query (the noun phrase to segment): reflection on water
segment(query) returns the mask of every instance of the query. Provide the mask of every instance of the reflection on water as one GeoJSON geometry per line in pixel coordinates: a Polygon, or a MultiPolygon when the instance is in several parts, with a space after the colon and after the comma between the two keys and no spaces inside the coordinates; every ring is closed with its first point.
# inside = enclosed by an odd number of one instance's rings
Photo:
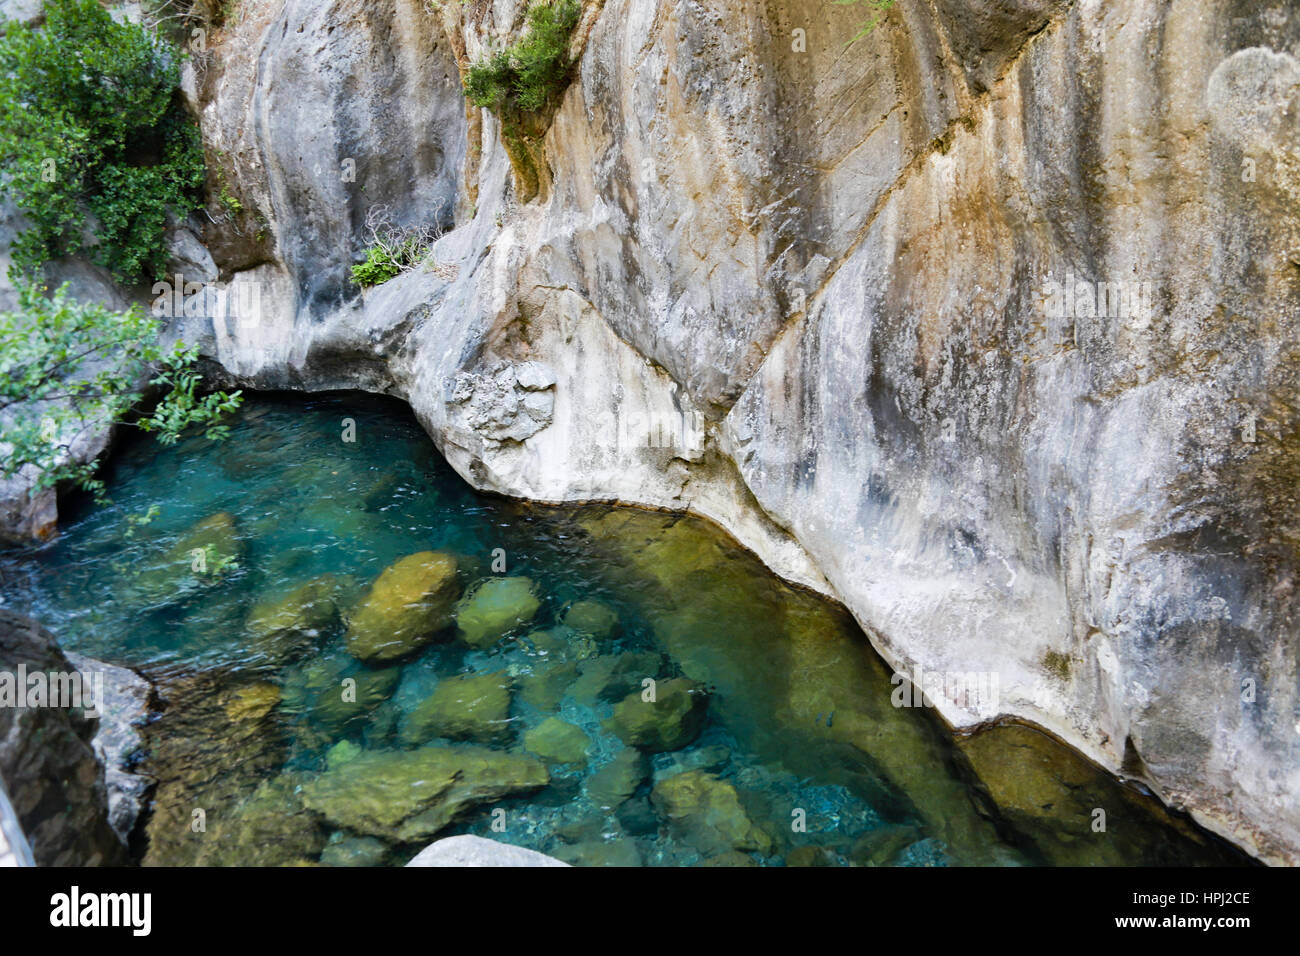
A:
{"type": "Polygon", "coordinates": [[[128,444],[110,467],[111,506],[75,509],[56,544],[2,559],[8,604],[39,618],[71,649],[140,669],[158,683],[162,714],[148,727],[144,770],[158,779],[145,864],[400,864],[436,836],[469,832],[541,850],[582,865],[865,865],[1210,863],[1236,861],[1236,856],[1030,728],[1002,728],[955,745],[925,713],[892,706],[889,673],[842,608],[780,582],[715,527],[694,519],[623,508],[543,508],[477,495],[452,473],[403,406],[386,400],[348,395],[312,398],[262,397],[247,401],[227,443],[128,444]],[[1095,830],[1096,808],[1106,810],[1106,831],[1095,830]]]}

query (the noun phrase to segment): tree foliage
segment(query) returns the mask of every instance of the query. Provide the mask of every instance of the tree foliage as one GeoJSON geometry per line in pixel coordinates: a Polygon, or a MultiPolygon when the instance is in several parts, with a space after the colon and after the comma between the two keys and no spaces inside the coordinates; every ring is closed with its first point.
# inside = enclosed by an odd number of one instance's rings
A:
{"type": "Polygon", "coordinates": [[[31,225],[13,244],[13,261],[16,272],[32,277],[48,259],[85,250],[123,282],[161,277],[166,265],[165,229],[168,211],[184,212],[195,207],[205,177],[198,130],[178,102],[179,54],[138,24],[118,23],[94,0],[46,0],[43,27],[7,23],[0,44],[0,177],[31,225]]]}
{"type": "Polygon", "coordinates": [[[199,394],[201,378],[194,368],[198,349],[178,343],[166,352],[159,341],[160,324],[136,306],[124,313],[71,299],[65,285],[47,299],[35,285],[21,286],[19,310],[0,314],[0,445],[0,478],[11,478],[26,467],[39,472],[34,492],[68,480],[103,496],[103,484],[94,478],[95,462],[81,463],[71,457],[72,446],[80,435],[116,423],[132,424],[170,445],[192,426],[203,429],[208,438],[224,439],[228,429],[220,420],[240,405],[240,392],[199,394]],[[162,398],[148,414],[141,414],[147,383],[161,392],[162,398]]]}

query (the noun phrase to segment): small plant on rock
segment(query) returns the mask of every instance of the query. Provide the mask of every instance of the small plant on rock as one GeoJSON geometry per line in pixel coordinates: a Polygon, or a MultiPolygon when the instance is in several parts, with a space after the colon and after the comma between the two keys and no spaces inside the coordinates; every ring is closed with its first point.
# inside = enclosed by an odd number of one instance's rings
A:
{"type": "Polygon", "coordinates": [[[351,266],[352,280],[363,288],[379,285],[417,267],[428,255],[432,246],[443,233],[440,225],[405,227],[395,224],[388,205],[377,205],[368,211],[366,223],[367,248],[365,261],[351,266]]]}
{"type": "Polygon", "coordinates": [[[465,95],[477,106],[500,112],[512,109],[527,112],[537,112],[543,109],[549,100],[564,90],[573,65],[568,52],[571,35],[581,15],[582,8],[578,0],[536,0],[529,7],[526,20],[528,32],[516,43],[489,55],[487,59],[471,66],[464,80],[465,95]]]}

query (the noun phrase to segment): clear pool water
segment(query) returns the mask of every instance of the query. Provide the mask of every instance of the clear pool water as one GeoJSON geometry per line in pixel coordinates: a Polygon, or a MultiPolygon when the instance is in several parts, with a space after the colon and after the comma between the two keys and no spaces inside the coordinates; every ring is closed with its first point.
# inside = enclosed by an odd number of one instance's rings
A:
{"type": "Polygon", "coordinates": [[[844,609],[780,581],[717,528],[693,518],[614,507],[540,507],[476,494],[451,471],[403,404],[365,395],[250,397],[223,445],[192,438],[170,448],[130,439],[106,467],[112,503],[74,502],[55,543],[0,556],[6,604],[39,618],[70,649],[141,670],[158,685],[159,713],[147,729],[138,768],[159,781],[138,850],[144,864],[400,864],[437,836],[469,832],[543,851],[579,865],[776,865],[1151,864],[1236,862],[1234,853],[1031,729],[1007,728],[958,745],[926,711],[893,707],[888,671],[844,609]],[[468,647],[453,627],[399,661],[369,667],[348,655],[345,628],[380,573],[407,555],[431,551],[454,555],[461,592],[488,578],[528,577],[539,604],[532,617],[485,647],[468,647]],[[659,753],[626,746],[612,720],[620,701],[676,679],[691,680],[704,717],[686,744],[659,753]],[[493,674],[508,703],[485,739],[475,709],[423,726],[420,706],[460,677],[493,674]],[[255,626],[267,607],[313,581],[339,614],[277,646],[255,626]],[[563,621],[575,602],[597,602],[617,617],[615,634],[594,636],[563,621]],[[424,767],[451,766],[451,802],[436,796],[424,767]],[[491,762],[514,754],[535,769],[538,749],[550,754],[543,785],[515,764],[491,762]],[[174,561],[195,540],[209,541],[201,574],[174,561]],[[1106,810],[1106,829],[1096,830],[1096,808],[1106,810]]]}

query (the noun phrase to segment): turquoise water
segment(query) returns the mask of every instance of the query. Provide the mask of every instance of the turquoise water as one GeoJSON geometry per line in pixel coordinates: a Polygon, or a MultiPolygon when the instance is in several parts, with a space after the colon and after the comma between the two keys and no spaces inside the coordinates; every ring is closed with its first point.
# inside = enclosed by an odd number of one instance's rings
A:
{"type": "Polygon", "coordinates": [[[6,604],[39,618],[70,649],[138,668],[157,683],[160,705],[138,767],[159,781],[139,850],[145,864],[398,864],[438,836],[469,832],[551,853],[579,865],[762,865],[1143,864],[1236,862],[1236,855],[1030,729],[1008,728],[957,746],[926,711],[894,708],[888,671],[842,608],[779,581],[717,528],[695,519],[623,508],[542,508],[476,494],[451,471],[403,404],[342,393],[325,397],[257,396],[247,401],[223,445],[192,438],[166,450],[146,440],[128,440],[106,468],[112,504],[73,503],[55,543],[0,557],[6,604]],[[455,558],[457,592],[470,595],[484,579],[528,577],[538,607],[499,639],[473,648],[453,625],[398,660],[365,665],[348,654],[347,628],[383,571],[407,556],[432,551],[455,558]],[[676,677],[692,682],[692,715],[676,728],[690,738],[672,750],[626,746],[615,719],[616,705],[643,692],[647,678],[668,695],[676,677]],[[477,695],[426,727],[420,706],[461,678],[492,674],[505,709],[491,714],[477,695]],[[328,612],[290,634],[264,635],[265,609],[307,584],[328,612]],[[564,625],[575,602],[595,602],[613,614],[613,634],[564,625]],[[450,790],[422,790],[447,767],[450,790]],[[1097,806],[1107,809],[1107,832],[1091,827],[1097,806]],[[200,572],[189,557],[195,542],[205,543],[200,572]],[[539,749],[552,760],[538,782],[539,749]]]}

